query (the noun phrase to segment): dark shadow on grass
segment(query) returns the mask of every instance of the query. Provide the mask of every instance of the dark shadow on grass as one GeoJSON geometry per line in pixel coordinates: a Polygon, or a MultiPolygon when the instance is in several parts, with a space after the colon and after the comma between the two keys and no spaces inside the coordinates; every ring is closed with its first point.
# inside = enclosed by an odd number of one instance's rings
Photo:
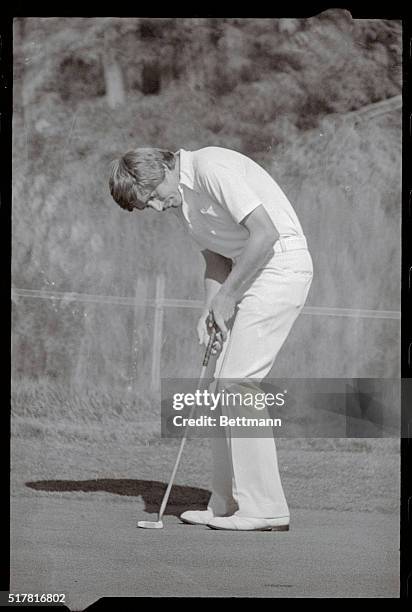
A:
{"type": "MultiPolygon", "coordinates": [[[[136,497],[141,496],[145,504],[145,511],[149,513],[157,513],[168,484],[164,482],[129,479],[97,479],[95,480],[50,480],[26,482],[26,486],[35,490],[54,492],[92,492],[101,491],[119,495],[136,497]]],[[[173,485],[165,514],[178,516],[184,510],[205,509],[211,494],[208,490],[189,486],[173,485]]]]}

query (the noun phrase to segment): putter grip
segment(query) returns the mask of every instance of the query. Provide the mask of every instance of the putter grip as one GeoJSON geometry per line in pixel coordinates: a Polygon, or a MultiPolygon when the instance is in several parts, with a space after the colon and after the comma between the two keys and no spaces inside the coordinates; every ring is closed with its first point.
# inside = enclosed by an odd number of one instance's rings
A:
{"type": "Polygon", "coordinates": [[[213,326],[209,340],[205,353],[202,366],[205,367],[208,365],[212,349],[216,334],[216,328],[214,324],[213,326]]]}

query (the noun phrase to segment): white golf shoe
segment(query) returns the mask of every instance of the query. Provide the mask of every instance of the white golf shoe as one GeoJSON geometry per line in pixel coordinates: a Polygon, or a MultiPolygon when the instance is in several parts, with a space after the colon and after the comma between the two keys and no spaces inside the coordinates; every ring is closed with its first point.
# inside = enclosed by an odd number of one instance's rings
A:
{"type": "Polygon", "coordinates": [[[274,518],[256,518],[233,515],[226,517],[214,517],[208,521],[207,526],[212,529],[229,530],[254,531],[289,531],[289,516],[278,517],[274,518]]]}
{"type": "Polygon", "coordinates": [[[214,515],[212,511],[208,509],[204,511],[187,511],[181,514],[180,518],[182,522],[195,525],[207,525],[209,521],[213,519],[214,515]]]}

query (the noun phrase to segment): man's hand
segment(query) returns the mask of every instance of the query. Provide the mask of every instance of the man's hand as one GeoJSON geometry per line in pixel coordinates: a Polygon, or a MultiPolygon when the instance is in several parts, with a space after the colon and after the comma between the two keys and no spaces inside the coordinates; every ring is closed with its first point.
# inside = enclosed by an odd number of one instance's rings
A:
{"type": "Polygon", "coordinates": [[[215,296],[211,302],[209,309],[210,316],[217,326],[221,333],[223,342],[226,341],[228,329],[226,324],[233,316],[235,311],[236,303],[232,297],[220,290],[215,296]]]}
{"type": "MultiPolygon", "coordinates": [[[[211,318],[209,310],[205,309],[199,319],[197,326],[197,331],[199,342],[199,344],[203,344],[207,347],[213,326],[213,319],[211,318]]],[[[215,354],[221,351],[223,343],[222,335],[221,331],[217,331],[215,336],[215,340],[212,347],[212,354],[215,354]]]]}

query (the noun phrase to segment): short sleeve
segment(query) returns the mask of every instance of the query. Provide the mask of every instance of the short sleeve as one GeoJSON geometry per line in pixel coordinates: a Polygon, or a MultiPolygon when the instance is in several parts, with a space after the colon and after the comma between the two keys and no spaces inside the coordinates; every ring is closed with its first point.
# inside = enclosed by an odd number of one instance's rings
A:
{"type": "Polygon", "coordinates": [[[234,220],[239,223],[251,212],[257,207],[262,204],[262,201],[249,186],[242,175],[237,171],[218,163],[208,162],[203,162],[197,167],[196,178],[200,188],[206,192],[208,196],[213,199],[230,213],[234,220]]]}

